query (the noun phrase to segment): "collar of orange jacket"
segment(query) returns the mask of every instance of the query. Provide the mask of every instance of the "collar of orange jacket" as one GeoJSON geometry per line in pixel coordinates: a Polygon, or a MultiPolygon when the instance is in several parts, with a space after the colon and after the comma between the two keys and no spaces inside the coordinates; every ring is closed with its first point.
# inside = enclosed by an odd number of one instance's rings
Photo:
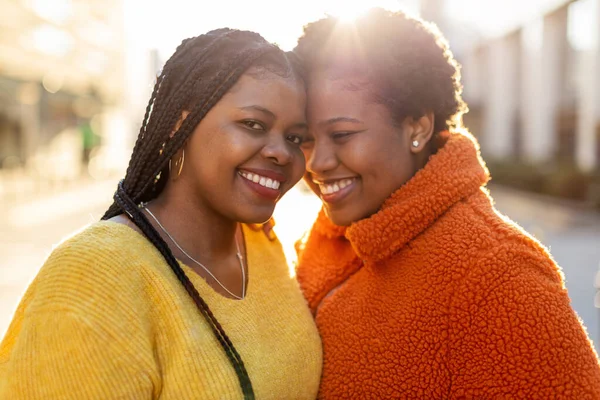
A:
{"type": "Polygon", "coordinates": [[[430,226],[453,205],[474,193],[489,181],[489,172],[480,156],[478,143],[469,133],[461,131],[449,134],[445,144],[428,162],[425,167],[420,170],[404,185],[387,199],[379,212],[368,218],[359,221],[346,228],[335,225],[328,219],[323,210],[319,214],[315,227],[319,232],[331,238],[345,236],[351,243],[358,256],[365,261],[377,262],[387,258],[397,251],[430,226]]]}

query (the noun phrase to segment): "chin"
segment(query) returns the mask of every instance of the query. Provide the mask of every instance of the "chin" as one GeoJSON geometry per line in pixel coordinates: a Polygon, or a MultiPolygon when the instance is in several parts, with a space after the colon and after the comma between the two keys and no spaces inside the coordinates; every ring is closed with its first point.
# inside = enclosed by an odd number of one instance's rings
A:
{"type": "Polygon", "coordinates": [[[257,210],[253,212],[248,212],[248,209],[246,212],[239,214],[238,221],[242,223],[249,224],[262,224],[268,221],[272,217],[274,210],[274,206],[273,208],[262,210],[257,210]]]}
{"type": "Polygon", "coordinates": [[[358,220],[351,217],[350,213],[340,210],[336,210],[332,211],[327,207],[325,207],[325,212],[328,217],[335,225],[342,226],[350,226],[354,222],[358,220]]]}
{"type": "Polygon", "coordinates": [[[328,217],[335,225],[342,226],[349,226],[352,224],[361,220],[369,218],[373,215],[378,212],[378,209],[372,210],[356,207],[358,204],[355,203],[348,206],[338,209],[331,209],[325,205],[325,212],[328,217]]]}

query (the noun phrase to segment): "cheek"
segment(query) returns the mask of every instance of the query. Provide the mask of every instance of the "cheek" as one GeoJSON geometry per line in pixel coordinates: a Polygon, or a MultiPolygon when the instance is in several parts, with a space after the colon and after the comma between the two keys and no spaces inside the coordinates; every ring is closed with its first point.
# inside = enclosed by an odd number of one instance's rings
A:
{"type": "Polygon", "coordinates": [[[381,155],[376,143],[371,140],[363,140],[369,138],[355,138],[358,140],[353,140],[343,145],[339,146],[335,149],[335,156],[344,167],[361,176],[364,178],[372,175],[380,167],[378,166],[381,162],[381,155]]]}
{"type": "Polygon", "coordinates": [[[372,137],[357,144],[348,150],[347,154],[344,155],[348,167],[360,174],[367,180],[369,184],[375,184],[383,190],[387,190],[386,186],[390,186],[394,187],[398,185],[398,181],[403,181],[405,176],[409,173],[410,165],[410,154],[399,141],[395,138],[388,135],[382,135],[379,137],[372,137]]]}
{"type": "Polygon", "coordinates": [[[238,135],[219,126],[214,126],[212,130],[207,129],[201,132],[197,132],[190,143],[193,151],[193,161],[196,177],[200,178],[202,181],[211,182],[218,179],[228,179],[231,175],[232,167],[238,164],[243,157],[248,153],[248,144],[238,138],[238,135]]]}

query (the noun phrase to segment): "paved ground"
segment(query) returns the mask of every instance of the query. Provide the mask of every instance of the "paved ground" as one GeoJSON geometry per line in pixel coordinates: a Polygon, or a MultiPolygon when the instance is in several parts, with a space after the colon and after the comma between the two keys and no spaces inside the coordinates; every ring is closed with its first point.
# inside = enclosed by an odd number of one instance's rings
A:
{"type": "MultiPolygon", "coordinates": [[[[4,334],[19,298],[54,245],[86,224],[98,220],[110,202],[116,183],[115,179],[93,183],[87,182],[79,186],[72,186],[67,191],[52,195],[6,202],[0,205],[0,337],[4,334]]],[[[582,210],[576,207],[498,187],[492,187],[492,193],[496,200],[498,209],[522,225],[548,247],[566,275],[566,282],[574,307],[588,328],[590,336],[596,341],[600,341],[598,310],[594,306],[594,278],[600,264],[600,214],[582,210]]],[[[276,212],[277,231],[290,261],[294,260],[293,242],[309,227],[319,206],[318,198],[295,191],[283,199],[276,212]]]]}

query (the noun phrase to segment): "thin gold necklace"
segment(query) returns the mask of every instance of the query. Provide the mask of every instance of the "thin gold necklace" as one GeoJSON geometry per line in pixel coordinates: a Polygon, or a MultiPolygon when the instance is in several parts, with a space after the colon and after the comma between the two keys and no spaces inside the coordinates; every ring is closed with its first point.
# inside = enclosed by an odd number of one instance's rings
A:
{"type": "Polygon", "coordinates": [[[246,294],[245,289],[245,284],[246,280],[243,260],[243,256],[241,254],[239,245],[237,235],[234,236],[235,240],[237,252],[236,254],[238,259],[242,276],[242,295],[241,297],[233,293],[215,277],[215,276],[207,267],[187,253],[177,242],[172,236],[160,222],[154,214],[144,205],[142,207],[156,222],[163,231],[166,234],[179,250],[191,260],[201,267],[230,295],[236,299],[240,300],[244,299],[246,294]]]}

